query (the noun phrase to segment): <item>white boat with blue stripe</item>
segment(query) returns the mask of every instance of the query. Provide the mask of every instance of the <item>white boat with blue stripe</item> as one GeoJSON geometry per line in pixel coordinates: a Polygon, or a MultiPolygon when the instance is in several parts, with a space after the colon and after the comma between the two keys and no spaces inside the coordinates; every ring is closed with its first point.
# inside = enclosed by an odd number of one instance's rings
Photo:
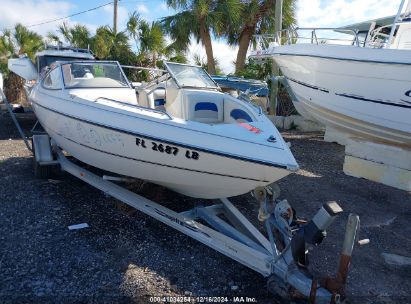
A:
{"type": "Polygon", "coordinates": [[[110,172],[142,179],[165,186],[180,193],[194,197],[212,199],[241,195],[260,186],[266,186],[297,170],[298,166],[291,152],[278,131],[258,107],[221,92],[218,86],[201,67],[166,62],[166,70],[158,71],[163,74],[149,83],[130,83],[118,62],[88,61],[58,62],[31,90],[29,97],[40,123],[46,131],[63,150],[85,163],[110,172]]]}
{"type": "Polygon", "coordinates": [[[402,13],[406,0],[402,0],[397,15],[368,21],[339,28],[300,28],[283,31],[274,35],[259,35],[256,49],[251,53],[251,57],[256,59],[273,58],[279,66],[293,94],[293,102],[298,112],[310,119],[316,120],[331,128],[351,136],[360,137],[367,140],[380,141],[391,144],[411,147],[411,0],[402,13]]]}

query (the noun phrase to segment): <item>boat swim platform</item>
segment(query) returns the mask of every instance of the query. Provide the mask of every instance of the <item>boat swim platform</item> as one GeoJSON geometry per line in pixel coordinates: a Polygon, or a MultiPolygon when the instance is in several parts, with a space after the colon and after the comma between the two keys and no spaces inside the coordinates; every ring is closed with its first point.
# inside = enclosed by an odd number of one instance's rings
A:
{"type": "Polygon", "coordinates": [[[357,138],[347,138],[345,148],[345,156],[343,168],[344,173],[350,176],[362,178],[377,182],[406,191],[411,191],[411,150],[406,148],[389,145],[379,142],[373,142],[357,138]]]}

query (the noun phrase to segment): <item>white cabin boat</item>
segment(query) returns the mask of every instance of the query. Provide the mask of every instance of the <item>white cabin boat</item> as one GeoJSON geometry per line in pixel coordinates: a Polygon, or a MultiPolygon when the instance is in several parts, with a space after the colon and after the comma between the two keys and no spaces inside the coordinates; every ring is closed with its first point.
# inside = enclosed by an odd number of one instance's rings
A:
{"type": "Polygon", "coordinates": [[[193,197],[213,199],[243,194],[260,186],[266,186],[297,170],[298,166],[291,152],[278,131],[259,108],[221,92],[216,84],[204,70],[199,67],[166,62],[165,74],[153,81],[135,88],[130,84],[118,62],[98,61],[71,61],[57,63],[30,91],[29,98],[40,123],[53,140],[63,149],[82,162],[115,173],[147,180],[193,197]]]}
{"type": "Polygon", "coordinates": [[[411,147],[411,17],[410,13],[411,5],[401,14],[404,3],[403,0],[397,16],[379,19],[335,29],[325,28],[303,28],[271,35],[258,36],[259,45],[251,54],[252,59],[273,58],[279,66],[295,96],[294,104],[298,112],[310,119],[314,119],[334,129],[368,139],[403,145],[411,147]],[[326,36],[327,31],[339,35],[335,37],[326,36]],[[310,31],[310,36],[305,39],[302,33],[310,31]],[[350,40],[345,40],[344,34],[349,34],[350,40]],[[308,39],[310,43],[303,43],[308,39]]]}

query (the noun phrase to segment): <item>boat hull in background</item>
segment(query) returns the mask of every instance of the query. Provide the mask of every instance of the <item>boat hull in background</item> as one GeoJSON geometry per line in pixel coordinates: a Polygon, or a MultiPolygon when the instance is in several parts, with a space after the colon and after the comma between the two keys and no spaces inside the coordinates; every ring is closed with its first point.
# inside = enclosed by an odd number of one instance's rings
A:
{"type": "Polygon", "coordinates": [[[368,139],[379,140],[402,145],[411,146],[411,58],[408,51],[396,50],[371,49],[342,46],[289,45],[277,47],[273,53],[274,58],[287,80],[297,99],[294,103],[297,109],[308,118],[317,120],[327,126],[368,139]]]}

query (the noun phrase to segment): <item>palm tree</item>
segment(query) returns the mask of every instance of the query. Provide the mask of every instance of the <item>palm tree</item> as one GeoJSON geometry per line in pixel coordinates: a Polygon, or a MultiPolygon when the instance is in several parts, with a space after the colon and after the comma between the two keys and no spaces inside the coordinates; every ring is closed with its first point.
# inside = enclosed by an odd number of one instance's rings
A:
{"type": "Polygon", "coordinates": [[[6,58],[17,57],[20,55],[25,54],[32,59],[34,59],[35,53],[40,50],[43,46],[43,38],[35,32],[29,30],[24,26],[19,23],[15,25],[14,30],[5,30],[1,36],[0,41],[0,54],[6,58]]]}
{"type": "Polygon", "coordinates": [[[154,22],[150,24],[145,20],[135,11],[130,14],[126,26],[126,31],[129,37],[135,41],[139,60],[137,61],[146,66],[151,66],[155,67],[162,64],[161,56],[166,55],[168,59],[167,60],[183,63],[187,63],[187,58],[185,58],[184,52],[178,46],[178,44],[172,43],[166,46],[166,42],[162,24],[158,22],[154,22]],[[147,58],[141,59],[148,56],[152,58],[147,58]]]}
{"type": "MultiPolygon", "coordinates": [[[[63,35],[64,39],[72,46],[80,48],[89,48],[91,41],[91,35],[87,27],[84,25],[77,24],[72,27],[70,27],[66,24],[68,23],[64,23],[58,27],[58,32],[63,35]]],[[[49,35],[48,34],[49,38],[56,38],[49,35]]]]}
{"type": "MultiPolygon", "coordinates": [[[[246,59],[247,51],[253,38],[253,35],[258,34],[273,32],[274,30],[275,0],[250,0],[246,2],[242,2],[242,16],[239,23],[232,22],[228,23],[226,29],[226,34],[228,41],[231,45],[238,45],[239,47],[235,64],[236,66],[235,72],[238,73],[244,68],[246,59]]],[[[283,18],[282,23],[284,29],[296,24],[296,0],[284,0],[283,5],[283,18]]]]}
{"type": "Polygon", "coordinates": [[[167,52],[164,35],[160,22],[152,22],[151,25],[143,19],[140,24],[140,46],[141,52],[150,54],[151,56],[153,68],[157,66],[157,60],[159,55],[168,53],[167,52]]]}
{"type": "Polygon", "coordinates": [[[62,42],[59,36],[56,34],[50,31],[51,32],[48,32],[46,36],[46,40],[48,44],[58,44],[56,45],[62,44],[62,42]]]}
{"type": "Polygon", "coordinates": [[[247,79],[257,79],[269,82],[270,81],[269,79],[272,73],[273,59],[268,59],[270,60],[265,60],[264,63],[256,63],[252,60],[248,60],[248,61],[244,66],[236,75],[239,76],[243,77],[247,79]]]}
{"type": "Polygon", "coordinates": [[[92,39],[92,49],[98,58],[103,59],[116,59],[120,53],[126,50],[131,52],[127,34],[123,31],[115,33],[111,27],[107,26],[102,26],[97,28],[95,36],[92,39]]]}
{"type": "MultiPolygon", "coordinates": [[[[200,66],[204,69],[207,69],[208,64],[204,57],[197,53],[195,54],[194,54],[192,58],[195,65],[200,66]]],[[[219,62],[217,58],[214,58],[216,73],[210,75],[217,75],[222,74],[222,71],[220,67],[219,62]]]]}
{"type": "MultiPolygon", "coordinates": [[[[25,54],[34,61],[35,54],[44,47],[43,38],[35,32],[29,30],[21,24],[16,24],[12,30],[5,30],[0,36],[0,63],[3,69],[3,72],[6,72],[7,60],[10,58],[15,58],[25,54]]],[[[26,99],[23,87],[24,81],[20,77],[13,73],[11,73],[7,76],[5,85],[6,91],[5,91],[7,98],[11,101],[25,101],[26,99]]]]}
{"type": "Polygon", "coordinates": [[[181,63],[186,64],[188,63],[188,60],[185,53],[181,51],[172,51],[168,57],[167,60],[173,62],[181,63]]]}
{"type": "Polygon", "coordinates": [[[136,43],[136,47],[138,48],[139,30],[141,21],[142,21],[140,16],[135,10],[133,13],[129,15],[129,18],[126,25],[126,30],[130,37],[131,38],[133,38],[136,43]]]}
{"type": "MultiPolygon", "coordinates": [[[[2,64],[6,64],[7,67],[7,60],[8,58],[13,57],[12,56],[14,52],[14,46],[11,40],[12,36],[11,31],[4,31],[0,36],[0,63],[2,64]]],[[[4,73],[8,71],[2,69],[0,70],[4,73]]]]}
{"type": "Polygon", "coordinates": [[[197,43],[201,41],[206,51],[208,72],[212,74],[216,73],[212,42],[212,33],[218,35],[222,32],[225,22],[223,21],[238,22],[241,6],[239,1],[235,0],[167,0],[167,5],[173,9],[180,10],[177,14],[163,18],[161,21],[165,29],[174,41],[175,46],[181,49],[187,49],[190,43],[190,38],[192,34],[197,41],[197,43]]]}

